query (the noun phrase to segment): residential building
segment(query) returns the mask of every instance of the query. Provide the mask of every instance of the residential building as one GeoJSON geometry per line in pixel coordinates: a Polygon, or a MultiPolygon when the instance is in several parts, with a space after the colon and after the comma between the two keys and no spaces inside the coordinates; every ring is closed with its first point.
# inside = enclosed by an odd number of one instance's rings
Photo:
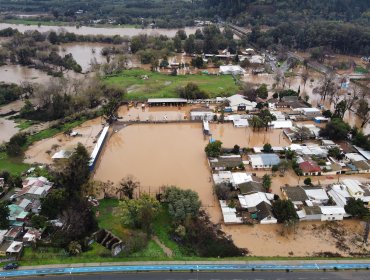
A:
{"type": "Polygon", "coordinates": [[[346,186],[348,191],[351,196],[357,199],[361,199],[364,196],[365,192],[363,188],[361,188],[361,183],[357,180],[349,179],[345,179],[343,180],[342,181],[345,186],[346,186]]]}
{"type": "Polygon", "coordinates": [[[261,201],[256,207],[257,211],[257,217],[258,221],[262,224],[275,224],[277,223],[277,219],[274,217],[271,204],[265,201],[261,201]]]}
{"type": "Polygon", "coordinates": [[[190,118],[191,120],[195,120],[204,121],[202,120],[212,121],[214,118],[215,114],[212,109],[203,107],[199,108],[195,108],[190,110],[190,118]]]}
{"type": "Polygon", "coordinates": [[[321,168],[313,161],[306,161],[299,163],[299,168],[302,170],[302,174],[305,176],[316,176],[321,175],[321,168]]]}
{"type": "Polygon", "coordinates": [[[308,198],[313,205],[320,205],[327,204],[329,200],[329,198],[326,192],[322,187],[318,186],[303,186],[304,191],[305,191],[308,198]]]}
{"type": "Polygon", "coordinates": [[[244,195],[245,195],[258,192],[263,192],[265,191],[262,185],[262,183],[260,183],[253,181],[248,181],[250,182],[246,182],[239,185],[240,193],[244,195]]]}
{"type": "Polygon", "coordinates": [[[320,221],[321,219],[322,214],[321,209],[319,206],[310,206],[312,207],[307,206],[303,206],[301,210],[297,211],[297,215],[298,215],[300,220],[307,221],[320,221]]]}
{"type": "Polygon", "coordinates": [[[280,157],[275,154],[257,154],[253,155],[249,155],[250,161],[252,168],[257,169],[268,169],[273,167],[271,166],[278,165],[280,162],[280,157]]]}
{"type": "Polygon", "coordinates": [[[346,213],[343,207],[339,206],[320,206],[321,211],[322,213],[321,217],[321,221],[326,221],[343,220],[344,217],[346,213]]]}
{"type": "Polygon", "coordinates": [[[250,212],[255,213],[253,212],[257,212],[257,210],[256,206],[262,202],[264,201],[268,204],[271,205],[271,204],[270,200],[274,200],[274,196],[275,195],[262,192],[256,192],[258,193],[254,193],[246,195],[238,195],[238,197],[241,207],[246,209],[250,212]]]}
{"type": "Polygon", "coordinates": [[[244,172],[235,172],[231,173],[231,179],[230,181],[233,187],[235,188],[239,188],[240,185],[245,183],[248,182],[253,181],[252,177],[251,175],[244,172]]]}
{"type": "Polygon", "coordinates": [[[244,96],[239,94],[235,94],[225,99],[228,101],[232,111],[234,112],[239,111],[250,111],[254,110],[257,104],[256,102],[252,102],[246,99],[245,98],[244,96]]]}
{"type": "Polygon", "coordinates": [[[220,200],[219,203],[220,201],[221,210],[223,215],[223,219],[225,224],[239,224],[243,223],[243,221],[241,217],[237,217],[236,212],[237,212],[235,208],[229,208],[225,200],[220,200]]]}
{"type": "Polygon", "coordinates": [[[243,75],[245,74],[245,70],[241,67],[238,65],[222,65],[221,67],[220,65],[219,73],[223,75],[243,75]]]}
{"type": "Polygon", "coordinates": [[[284,186],[286,187],[281,187],[281,190],[284,198],[287,199],[291,200],[293,204],[298,205],[303,205],[305,201],[309,200],[309,199],[305,191],[302,187],[296,186],[297,187],[284,186]]]}
{"type": "Polygon", "coordinates": [[[232,155],[230,156],[221,156],[217,158],[211,159],[209,161],[212,170],[220,171],[229,170],[238,169],[244,164],[240,155],[232,155]]]}

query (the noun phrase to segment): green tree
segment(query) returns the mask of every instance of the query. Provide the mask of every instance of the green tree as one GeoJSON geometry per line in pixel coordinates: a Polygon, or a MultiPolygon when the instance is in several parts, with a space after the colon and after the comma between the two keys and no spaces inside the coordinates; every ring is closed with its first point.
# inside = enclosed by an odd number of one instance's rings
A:
{"type": "Polygon", "coordinates": [[[350,126],[341,119],[337,118],[334,118],[323,128],[320,131],[320,136],[323,137],[334,140],[343,140],[347,139],[348,134],[350,131],[350,126]]]}
{"type": "Polygon", "coordinates": [[[298,220],[298,217],[293,204],[290,200],[278,200],[273,203],[273,212],[279,223],[286,223],[294,222],[298,220]]]}
{"type": "Polygon", "coordinates": [[[266,84],[262,84],[256,91],[259,98],[260,97],[262,99],[266,99],[268,97],[268,93],[267,86],[266,84]]]}
{"type": "Polygon", "coordinates": [[[10,212],[8,206],[9,205],[5,202],[1,202],[0,205],[0,229],[4,230],[9,228],[9,216],[10,212]]]}
{"type": "Polygon", "coordinates": [[[343,157],[342,154],[341,150],[337,147],[333,147],[329,149],[328,152],[328,156],[332,157],[336,159],[341,159],[343,157]]]}
{"type": "Polygon", "coordinates": [[[182,42],[180,37],[179,36],[175,36],[173,40],[174,42],[174,47],[177,53],[183,52],[182,51],[182,42]]]}
{"type": "Polygon", "coordinates": [[[361,128],[363,128],[370,120],[370,109],[368,103],[366,99],[361,99],[358,103],[357,114],[362,121],[361,124],[361,128]]]}
{"type": "Polygon", "coordinates": [[[188,218],[194,218],[198,215],[201,204],[199,197],[197,193],[191,190],[183,190],[173,186],[166,188],[164,195],[164,200],[168,205],[169,213],[175,223],[180,223],[184,222],[188,218]]]}
{"type": "Polygon", "coordinates": [[[213,142],[208,144],[205,148],[205,151],[208,157],[217,157],[221,155],[222,146],[222,142],[217,140],[213,142]]]}
{"type": "Polygon", "coordinates": [[[312,182],[311,178],[305,178],[304,180],[304,184],[307,185],[311,185],[312,183],[312,182]]]}
{"type": "Polygon", "coordinates": [[[82,248],[81,244],[78,243],[80,242],[75,241],[71,241],[68,245],[68,251],[71,257],[72,256],[76,256],[81,254],[82,252],[82,248]]]}
{"type": "Polygon", "coordinates": [[[273,151],[271,144],[267,143],[265,144],[264,144],[263,148],[263,152],[268,153],[272,153],[273,151]]]}
{"type": "Polygon", "coordinates": [[[262,119],[258,116],[255,116],[255,115],[248,121],[249,123],[249,125],[253,127],[253,131],[258,130],[256,131],[260,130],[260,128],[264,127],[264,124],[262,119]]]}
{"type": "Polygon", "coordinates": [[[346,212],[354,217],[360,218],[361,219],[368,215],[369,214],[369,210],[364,206],[364,202],[362,200],[353,198],[352,197],[347,200],[347,203],[344,208],[346,212]]]}
{"type": "Polygon", "coordinates": [[[58,43],[59,39],[57,34],[55,33],[57,32],[51,31],[49,34],[48,39],[50,43],[54,45],[58,43]]]}
{"type": "Polygon", "coordinates": [[[66,189],[69,195],[79,194],[81,190],[81,186],[85,184],[88,180],[90,175],[89,162],[90,164],[90,156],[87,151],[85,147],[80,143],[78,143],[77,147],[72,155],[68,160],[67,164],[62,174],[62,181],[63,185],[66,189]]]}
{"type": "Polygon", "coordinates": [[[200,56],[196,56],[198,57],[194,58],[191,60],[191,64],[192,66],[197,68],[200,69],[204,67],[204,62],[202,57],[200,56]]]}
{"type": "Polygon", "coordinates": [[[152,224],[160,208],[160,203],[154,198],[144,193],[140,198],[136,199],[131,199],[125,198],[120,202],[118,207],[120,216],[122,220],[123,224],[134,228],[138,228],[143,230],[149,235],[151,234],[152,224]]]}
{"type": "Polygon", "coordinates": [[[48,219],[44,216],[40,215],[33,215],[31,219],[32,228],[33,227],[37,229],[41,229],[45,228],[47,220],[48,219]]]}
{"type": "Polygon", "coordinates": [[[41,212],[40,214],[49,218],[50,219],[55,219],[65,206],[68,200],[66,192],[64,188],[59,188],[55,189],[52,189],[50,193],[45,197],[41,199],[41,212]]]}
{"type": "Polygon", "coordinates": [[[264,174],[262,178],[262,185],[266,191],[267,193],[270,190],[272,182],[271,178],[268,174],[264,174]]]}

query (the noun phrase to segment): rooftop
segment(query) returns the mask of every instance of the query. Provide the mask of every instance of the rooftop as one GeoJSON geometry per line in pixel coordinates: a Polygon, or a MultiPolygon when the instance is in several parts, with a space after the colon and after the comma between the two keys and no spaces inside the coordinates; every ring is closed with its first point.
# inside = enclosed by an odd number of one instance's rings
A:
{"type": "Polygon", "coordinates": [[[322,171],[321,170],[321,169],[315,162],[311,161],[304,161],[299,164],[300,169],[305,173],[318,172],[322,171]]]}
{"type": "Polygon", "coordinates": [[[294,202],[294,201],[296,202],[300,201],[301,202],[308,200],[308,197],[305,191],[302,187],[296,186],[298,187],[291,187],[287,186],[289,187],[282,187],[282,191],[284,192],[288,199],[289,199],[294,202]]]}
{"type": "Polygon", "coordinates": [[[259,154],[255,155],[249,155],[249,157],[252,163],[252,165],[259,166],[271,166],[276,165],[280,163],[280,161],[279,157],[275,154],[259,154]]]}

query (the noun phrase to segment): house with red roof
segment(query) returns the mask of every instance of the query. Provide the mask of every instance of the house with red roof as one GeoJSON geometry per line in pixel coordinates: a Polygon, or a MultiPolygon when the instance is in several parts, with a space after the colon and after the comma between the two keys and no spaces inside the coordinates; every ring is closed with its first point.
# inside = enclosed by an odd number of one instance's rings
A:
{"type": "Polygon", "coordinates": [[[299,168],[301,169],[304,176],[317,176],[321,175],[321,169],[318,164],[312,161],[306,161],[299,163],[299,168]]]}

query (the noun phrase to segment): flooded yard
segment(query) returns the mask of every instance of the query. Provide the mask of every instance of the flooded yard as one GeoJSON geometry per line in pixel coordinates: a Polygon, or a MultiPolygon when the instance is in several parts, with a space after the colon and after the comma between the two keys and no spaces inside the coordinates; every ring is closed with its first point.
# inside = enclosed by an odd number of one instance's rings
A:
{"type": "Polygon", "coordinates": [[[186,123],[182,124],[138,124],[128,126],[120,130],[112,135],[106,144],[99,163],[98,162],[94,178],[96,180],[105,181],[109,180],[116,184],[123,178],[128,175],[132,175],[140,181],[141,185],[138,192],[145,192],[153,194],[158,193],[161,187],[167,185],[175,185],[184,189],[192,189],[198,193],[203,205],[215,220],[219,219],[220,213],[213,194],[210,171],[204,151],[207,141],[203,136],[201,124],[186,123]]]}
{"type": "Polygon", "coordinates": [[[52,164],[52,155],[56,152],[63,150],[72,150],[76,147],[78,143],[82,143],[87,149],[90,153],[92,151],[95,145],[95,142],[99,134],[103,127],[101,121],[101,117],[88,121],[77,127],[72,130],[75,131],[80,135],[74,137],[68,136],[62,133],[58,134],[53,137],[49,138],[36,142],[27,150],[25,154],[25,158],[24,162],[32,164],[33,163],[52,164]]]}
{"type": "Polygon", "coordinates": [[[231,235],[236,245],[242,248],[248,248],[253,256],[313,256],[321,252],[337,253],[343,256],[349,256],[350,253],[362,253],[364,248],[370,249],[370,245],[364,246],[361,242],[364,230],[364,224],[355,220],[348,220],[339,222],[301,222],[296,225],[295,231],[286,229],[281,224],[269,225],[257,225],[253,226],[243,225],[235,225],[223,226],[222,229],[229,235],[231,235]],[[342,236],[344,239],[339,241],[342,236]]]}
{"type": "Polygon", "coordinates": [[[220,140],[223,144],[224,147],[231,148],[236,144],[243,148],[243,147],[252,148],[255,146],[259,146],[260,147],[269,142],[272,146],[283,146],[290,145],[289,141],[283,133],[283,129],[270,129],[266,131],[263,128],[259,131],[253,131],[253,129],[249,127],[245,128],[235,128],[232,123],[226,123],[222,124],[210,124],[210,130],[212,137],[216,140],[220,140]]]}

